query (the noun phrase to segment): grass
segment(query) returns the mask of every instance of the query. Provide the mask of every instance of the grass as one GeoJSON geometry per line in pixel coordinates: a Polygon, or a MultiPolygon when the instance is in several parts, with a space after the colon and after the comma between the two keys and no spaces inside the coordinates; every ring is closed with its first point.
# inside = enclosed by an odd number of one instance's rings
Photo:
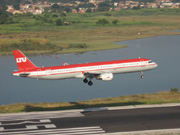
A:
{"type": "MultiPolygon", "coordinates": [[[[5,43],[17,40],[28,39],[33,39],[46,40],[52,44],[65,49],[59,50],[56,49],[52,50],[43,49],[39,50],[34,49],[35,51],[31,50],[24,52],[29,54],[46,53],[63,53],[82,52],[100,50],[114,49],[128,46],[124,45],[114,44],[114,42],[120,41],[137,39],[150,37],[162,35],[171,35],[180,34],[179,32],[175,32],[172,30],[180,29],[180,19],[179,17],[180,13],[180,9],[144,9],[140,10],[132,10],[108,12],[101,12],[85,14],[74,14],[68,13],[66,17],[61,17],[62,20],[72,23],[69,25],[57,26],[53,23],[44,23],[40,20],[36,20],[32,17],[28,17],[28,19],[25,17],[20,17],[20,24],[6,24],[0,25],[0,46],[5,43]],[[86,44],[88,48],[75,48],[67,47],[71,44],[86,44]],[[96,25],[96,23],[99,19],[103,19],[103,18],[109,21],[109,24],[104,25],[96,25]],[[116,25],[112,24],[113,19],[119,21],[116,25]],[[106,13],[111,14],[107,17],[106,13]]],[[[0,51],[0,55],[7,54],[12,54],[11,51],[0,51]]],[[[54,22],[56,18],[51,18],[54,22]]],[[[10,50],[13,48],[9,48],[10,50]]],[[[23,52],[26,50],[22,50],[23,52]]]]}
{"type": "Polygon", "coordinates": [[[161,92],[152,94],[140,94],[128,96],[113,97],[98,99],[96,99],[88,101],[67,102],[47,103],[18,103],[10,105],[4,105],[0,106],[0,113],[6,113],[21,112],[25,112],[44,111],[65,110],[68,109],[80,109],[84,108],[101,107],[121,106],[134,105],[139,105],[144,104],[142,105],[150,104],[154,104],[173,103],[180,103],[180,92],[176,91],[165,91],[161,92]]]}

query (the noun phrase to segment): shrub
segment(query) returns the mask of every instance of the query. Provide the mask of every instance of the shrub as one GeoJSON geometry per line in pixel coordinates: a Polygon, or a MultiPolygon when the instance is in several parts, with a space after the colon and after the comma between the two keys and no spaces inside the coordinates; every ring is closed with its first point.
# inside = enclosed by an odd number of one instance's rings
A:
{"type": "Polygon", "coordinates": [[[57,14],[53,14],[52,17],[53,18],[57,18],[59,16],[57,14]]]}
{"type": "Polygon", "coordinates": [[[114,20],[111,22],[115,25],[118,25],[116,24],[120,21],[116,20],[114,20]]]}
{"type": "Polygon", "coordinates": [[[101,25],[109,24],[109,21],[105,19],[99,19],[96,23],[96,24],[101,25]]]}
{"type": "Polygon", "coordinates": [[[111,16],[111,14],[109,13],[105,13],[104,16],[111,16]]]}
{"type": "Polygon", "coordinates": [[[42,43],[42,41],[41,40],[31,39],[22,39],[22,40],[18,42],[14,42],[10,44],[4,44],[0,46],[0,51],[9,51],[19,49],[23,51],[41,50],[62,50],[62,47],[56,45],[51,43],[50,42],[46,40],[42,43]]]}
{"type": "Polygon", "coordinates": [[[70,44],[68,48],[87,48],[87,45],[85,43],[81,44],[73,43],[74,44],[70,44]]]}
{"type": "Polygon", "coordinates": [[[178,88],[171,88],[170,92],[173,93],[177,93],[178,92],[178,88]]]}
{"type": "Polygon", "coordinates": [[[62,23],[61,19],[57,19],[56,22],[56,26],[62,26],[63,23],[62,23]]]}
{"type": "Polygon", "coordinates": [[[19,44],[15,43],[12,43],[11,45],[11,49],[14,50],[19,48],[19,44]]]}

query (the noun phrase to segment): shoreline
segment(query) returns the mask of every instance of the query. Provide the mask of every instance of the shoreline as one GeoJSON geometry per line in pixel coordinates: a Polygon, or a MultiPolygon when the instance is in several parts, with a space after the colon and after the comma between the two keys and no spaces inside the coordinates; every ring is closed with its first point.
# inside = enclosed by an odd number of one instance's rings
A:
{"type": "MultiPolygon", "coordinates": [[[[123,48],[129,47],[126,45],[121,45],[119,44],[120,47],[117,46],[116,48],[104,49],[89,49],[88,51],[88,49],[84,51],[80,49],[79,50],[79,51],[68,50],[62,51],[56,51],[58,52],[50,51],[42,51],[44,50],[40,51],[25,51],[21,50],[22,52],[28,55],[49,55],[62,54],[66,54],[73,53],[77,54],[75,53],[79,54],[88,52],[99,51],[111,50],[123,48]]],[[[11,52],[0,52],[0,57],[3,56],[9,55],[13,55],[13,53],[11,52]]]]}
{"type": "MultiPolygon", "coordinates": [[[[30,51],[23,51],[22,49],[23,53],[24,53],[28,55],[49,55],[62,54],[75,53],[79,54],[88,52],[97,51],[113,50],[115,49],[126,48],[129,46],[127,45],[117,44],[117,42],[121,42],[128,41],[128,40],[124,40],[120,41],[115,41],[111,44],[117,45],[116,47],[104,48],[104,49],[102,48],[98,49],[94,48],[86,49],[87,50],[80,49],[76,50],[70,49],[69,50],[67,49],[63,51],[52,51],[42,50],[36,51],[38,50],[30,51]]],[[[157,35],[149,36],[140,38],[136,38],[128,39],[131,40],[143,39],[148,38],[162,36],[167,36],[180,35],[180,32],[176,31],[170,31],[170,33],[166,34],[157,35]]],[[[2,56],[11,55],[14,53],[10,52],[0,52],[0,57],[2,56]]],[[[177,28],[176,30],[178,30],[177,28]]]]}
{"type": "Polygon", "coordinates": [[[68,110],[73,109],[82,109],[102,107],[108,107],[125,106],[134,105],[151,105],[156,104],[175,103],[180,103],[180,92],[176,91],[172,91],[174,90],[172,89],[169,91],[164,91],[156,93],[150,94],[141,94],[122,96],[117,97],[101,98],[85,101],[70,102],[66,102],[42,103],[18,103],[7,105],[1,105],[0,108],[0,114],[9,113],[29,112],[46,111],[68,110]]]}
{"type": "MultiPolygon", "coordinates": [[[[27,19],[26,17],[21,17],[19,22],[14,24],[1,24],[0,27],[1,31],[0,36],[0,55],[8,55],[12,54],[12,50],[18,49],[26,53],[31,55],[52,54],[78,53],[82,53],[92,51],[98,51],[114,49],[125,47],[128,47],[125,45],[115,44],[115,42],[120,42],[129,40],[142,39],[152,37],[168,35],[180,35],[179,28],[180,30],[180,20],[179,16],[180,14],[179,9],[141,9],[139,10],[126,10],[115,12],[116,11],[110,12],[110,16],[105,15],[108,12],[102,12],[89,14],[89,13],[83,15],[77,14],[75,17],[74,14],[69,14],[64,18],[68,21],[73,21],[77,22],[70,25],[57,26],[47,23],[40,23],[32,16],[27,19]],[[105,25],[97,25],[96,22],[103,18],[110,22],[105,25]],[[113,20],[117,20],[118,22],[115,26],[112,22],[113,20]],[[23,27],[24,23],[26,23],[27,27],[23,27]]],[[[50,13],[50,18],[53,19],[51,15],[50,13]]]]}

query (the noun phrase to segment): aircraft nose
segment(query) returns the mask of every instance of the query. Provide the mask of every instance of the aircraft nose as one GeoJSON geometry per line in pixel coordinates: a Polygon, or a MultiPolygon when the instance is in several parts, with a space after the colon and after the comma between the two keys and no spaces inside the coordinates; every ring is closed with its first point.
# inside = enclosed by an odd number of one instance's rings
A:
{"type": "Polygon", "coordinates": [[[19,74],[18,73],[14,73],[13,71],[12,75],[15,76],[19,76],[19,74]]]}
{"type": "Polygon", "coordinates": [[[156,62],[154,67],[157,68],[158,66],[158,64],[156,62]]]}

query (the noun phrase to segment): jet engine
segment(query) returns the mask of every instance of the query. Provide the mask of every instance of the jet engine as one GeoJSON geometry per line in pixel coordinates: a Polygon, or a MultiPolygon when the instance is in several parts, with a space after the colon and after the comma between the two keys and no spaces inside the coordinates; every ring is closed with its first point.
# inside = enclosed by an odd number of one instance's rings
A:
{"type": "Polygon", "coordinates": [[[111,73],[103,73],[96,77],[97,80],[100,80],[109,81],[113,79],[113,74],[111,73]]]}

